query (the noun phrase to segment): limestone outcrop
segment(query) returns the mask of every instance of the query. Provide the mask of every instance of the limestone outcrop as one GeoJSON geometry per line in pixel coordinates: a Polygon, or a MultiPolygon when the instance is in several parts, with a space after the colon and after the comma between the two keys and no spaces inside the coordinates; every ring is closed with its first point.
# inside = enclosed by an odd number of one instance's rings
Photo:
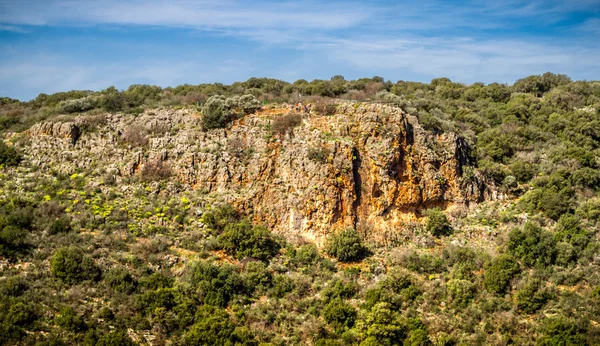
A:
{"type": "Polygon", "coordinates": [[[421,215],[426,208],[474,203],[495,197],[493,186],[483,180],[471,166],[470,149],[466,141],[455,134],[433,134],[422,129],[416,118],[406,114],[400,109],[384,105],[344,103],[333,116],[304,115],[301,124],[283,133],[274,133],[272,127],[273,119],[288,112],[287,108],[265,110],[236,121],[231,128],[205,132],[201,130],[202,116],[192,109],[153,109],[139,115],[107,114],[95,130],[82,133],[78,124],[87,121],[81,118],[72,123],[44,123],[35,125],[25,133],[30,137],[26,157],[30,164],[67,173],[88,172],[91,177],[112,174],[122,177],[136,175],[147,163],[159,161],[168,166],[185,189],[199,189],[211,195],[219,195],[247,214],[287,237],[304,237],[320,244],[332,230],[354,227],[376,240],[384,241],[392,235],[401,233],[408,223],[421,215]],[[139,145],[123,140],[124,135],[133,129],[148,137],[147,144],[139,145]],[[462,174],[468,168],[471,175],[462,174]]]}

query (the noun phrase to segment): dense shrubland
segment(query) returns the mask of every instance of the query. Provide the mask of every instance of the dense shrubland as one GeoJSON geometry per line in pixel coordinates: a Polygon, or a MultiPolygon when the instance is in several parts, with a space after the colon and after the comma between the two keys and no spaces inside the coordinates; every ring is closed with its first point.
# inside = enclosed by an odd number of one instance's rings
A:
{"type": "MultiPolygon", "coordinates": [[[[199,191],[153,195],[149,186],[169,179],[170,167],[152,164],[127,182],[133,193],[83,174],[65,175],[55,172],[43,174],[21,164],[21,154],[10,144],[0,144],[0,344],[45,344],[122,345],[144,343],[186,345],[222,344],[231,345],[401,345],[504,345],[508,344],[569,345],[600,344],[600,240],[600,82],[574,82],[564,75],[548,74],[523,78],[513,85],[476,83],[468,87],[441,77],[428,83],[388,82],[379,77],[348,81],[339,75],[327,81],[285,83],[277,80],[255,78],[228,86],[218,84],[164,88],[136,84],[126,90],[76,91],[40,96],[29,102],[0,98],[0,129],[5,132],[19,131],[33,123],[63,113],[84,113],[91,131],[101,111],[139,113],[144,107],[201,105],[204,131],[230,126],[231,122],[259,108],[262,101],[273,102],[308,100],[319,101],[315,113],[326,116],[334,112],[337,99],[371,100],[393,104],[418,117],[422,126],[435,133],[458,132],[474,149],[473,161],[507,200],[487,203],[466,212],[430,208],[407,240],[393,248],[371,243],[367,235],[351,229],[332,232],[321,249],[309,241],[287,241],[226,203],[214,203],[199,191]]],[[[303,117],[292,112],[275,123],[272,130],[279,135],[291,134],[303,117]]],[[[148,134],[142,128],[127,128],[121,140],[133,147],[147,146],[148,134]]],[[[330,151],[326,146],[306,149],[311,160],[322,165],[328,163],[330,151]]],[[[474,172],[465,169],[463,180],[474,172]]]]}

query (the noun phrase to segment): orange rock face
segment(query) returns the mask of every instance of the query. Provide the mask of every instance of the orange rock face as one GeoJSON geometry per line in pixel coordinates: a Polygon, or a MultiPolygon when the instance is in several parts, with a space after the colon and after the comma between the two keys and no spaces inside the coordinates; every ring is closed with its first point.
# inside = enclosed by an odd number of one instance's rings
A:
{"type": "MultiPolygon", "coordinates": [[[[376,241],[386,241],[390,235],[401,234],[408,223],[428,208],[470,203],[493,197],[491,188],[475,175],[468,180],[462,179],[462,170],[469,165],[469,149],[465,141],[453,134],[436,135],[423,130],[416,119],[397,108],[371,104],[341,104],[334,116],[305,115],[301,124],[282,134],[273,134],[271,124],[279,111],[269,110],[238,120],[231,128],[204,132],[200,130],[201,117],[188,110],[154,110],[138,116],[107,115],[108,123],[104,129],[95,133],[84,133],[69,150],[76,160],[56,162],[54,166],[66,172],[75,168],[93,170],[92,162],[103,162],[103,171],[113,171],[123,175],[135,174],[141,165],[151,160],[161,160],[170,165],[179,180],[187,188],[199,189],[226,199],[235,207],[288,238],[305,238],[322,244],[327,234],[338,229],[355,227],[376,241]],[[146,126],[151,136],[148,148],[133,148],[124,146],[116,139],[125,128],[135,123],[146,126]],[[158,126],[169,130],[155,135],[152,129],[158,126]]],[[[52,138],[39,138],[33,145],[37,150],[28,159],[42,166],[52,165],[46,159],[56,147],[65,150],[65,145],[54,143],[52,138]]],[[[43,128],[52,128],[56,125],[39,125],[43,128]]]]}

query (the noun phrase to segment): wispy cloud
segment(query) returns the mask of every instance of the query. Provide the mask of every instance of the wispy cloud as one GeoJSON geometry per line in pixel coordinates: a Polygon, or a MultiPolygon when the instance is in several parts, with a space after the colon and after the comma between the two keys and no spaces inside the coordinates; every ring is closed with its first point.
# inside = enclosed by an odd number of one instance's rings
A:
{"type": "Polygon", "coordinates": [[[587,32],[600,34],[600,18],[591,18],[586,21],[579,26],[578,29],[584,32],[587,32]]]}
{"type": "Polygon", "coordinates": [[[10,25],[0,24],[0,31],[5,31],[19,33],[26,33],[29,31],[19,26],[10,25]]]}
{"type": "Polygon", "coordinates": [[[393,79],[427,79],[444,76],[463,82],[511,82],[526,75],[548,71],[566,73],[575,78],[598,79],[600,75],[598,36],[600,32],[600,0],[511,0],[499,2],[470,0],[460,3],[438,0],[424,0],[418,3],[404,1],[378,0],[369,1],[339,0],[320,2],[316,0],[256,1],[230,0],[46,0],[0,0],[0,84],[0,94],[30,97],[41,91],[48,92],[70,89],[100,89],[112,84],[123,87],[133,83],[149,83],[165,86],[189,83],[242,80],[251,76],[268,76],[290,80],[297,78],[325,78],[334,74],[359,75],[381,75],[393,79]],[[50,37],[53,42],[37,39],[35,34],[46,27],[63,34],[62,38],[50,37]],[[86,45],[95,48],[97,43],[108,53],[95,58],[85,51],[86,45]],[[155,34],[169,36],[169,41],[142,40],[155,34]],[[93,38],[67,35],[68,31],[83,32],[93,38]],[[106,39],[101,43],[94,42],[93,36],[106,39]]]}
{"type": "Polygon", "coordinates": [[[162,0],[140,1],[121,1],[109,0],[99,1],[83,0],[79,1],[61,0],[40,1],[34,0],[23,0],[21,1],[8,1],[0,3],[0,22],[18,25],[63,25],[76,24],[80,25],[101,24],[145,25],[204,28],[294,28],[337,29],[353,26],[368,18],[370,12],[369,7],[337,1],[326,3],[304,1],[288,2],[280,2],[274,1],[255,3],[244,1],[194,1],[184,0],[166,1],[162,0]]]}

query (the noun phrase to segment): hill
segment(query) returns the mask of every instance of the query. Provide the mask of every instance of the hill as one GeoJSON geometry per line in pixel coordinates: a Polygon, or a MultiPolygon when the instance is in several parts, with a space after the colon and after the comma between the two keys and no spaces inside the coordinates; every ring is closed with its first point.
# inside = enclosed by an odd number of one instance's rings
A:
{"type": "Polygon", "coordinates": [[[548,73],[519,80],[512,86],[498,84],[465,86],[443,78],[424,83],[384,81],[381,77],[348,81],[339,75],[327,81],[285,83],[277,80],[255,78],[231,85],[188,85],[172,88],[135,85],[126,90],[78,91],[39,96],[30,102],[2,99],[0,123],[5,141],[1,145],[0,236],[0,341],[9,344],[203,344],[422,345],[485,344],[590,345],[599,343],[600,289],[598,229],[600,225],[600,82],[571,81],[567,76],[548,73]]]}

